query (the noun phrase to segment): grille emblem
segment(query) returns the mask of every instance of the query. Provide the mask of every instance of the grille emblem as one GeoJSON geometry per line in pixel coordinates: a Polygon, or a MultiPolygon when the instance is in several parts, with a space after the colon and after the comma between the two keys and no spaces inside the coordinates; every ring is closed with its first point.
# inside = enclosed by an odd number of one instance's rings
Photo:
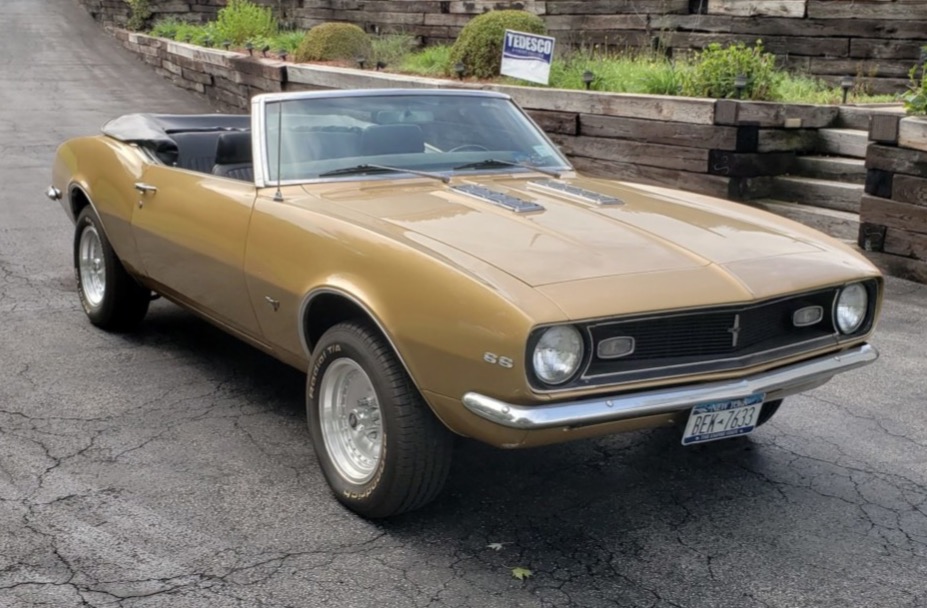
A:
{"type": "Polygon", "coordinates": [[[734,318],[734,325],[726,330],[726,331],[732,335],[732,347],[736,348],[738,344],[740,331],[741,331],[740,320],[740,314],[736,314],[734,318]]]}

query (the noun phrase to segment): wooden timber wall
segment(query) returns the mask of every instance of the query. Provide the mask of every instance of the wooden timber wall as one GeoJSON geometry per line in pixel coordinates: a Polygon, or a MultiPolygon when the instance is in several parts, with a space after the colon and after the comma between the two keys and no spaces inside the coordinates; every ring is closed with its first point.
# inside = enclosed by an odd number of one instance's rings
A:
{"type": "MultiPolygon", "coordinates": [[[[255,0],[272,7],[286,24],[305,29],[326,21],[351,21],[373,33],[403,32],[420,37],[424,43],[452,41],[471,17],[491,9],[519,8],[544,16],[550,31],[562,44],[596,46],[600,49],[645,48],[659,47],[671,55],[685,54],[714,42],[743,41],[751,43],[760,37],[768,49],[779,56],[783,64],[835,82],[845,75],[855,76],[872,92],[899,92],[906,87],[908,70],[917,62],[921,47],[927,45],[927,0],[470,0],[255,0]]],[[[178,16],[194,20],[211,19],[227,0],[149,0],[153,17],[178,16]]],[[[105,22],[124,25],[129,15],[125,0],[80,0],[94,16],[105,22]]]]}
{"type": "Polygon", "coordinates": [[[903,118],[888,116],[874,116],[870,128],[870,144],[867,149],[866,164],[867,170],[866,193],[861,200],[861,207],[859,244],[861,248],[883,254],[876,259],[893,274],[927,282],[927,118],[903,118]]]}
{"type": "Polygon", "coordinates": [[[177,85],[203,94],[224,110],[246,111],[254,93],[287,90],[417,87],[440,88],[482,88],[511,94],[564,150],[578,169],[590,174],[673,187],[733,200],[743,200],[767,196],[771,176],[789,172],[797,153],[815,150],[818,128],[832,126],[838,119],[838,107],[620,94],[481,84],[405,76],[375,71],[289,63],[166,40],[119,30],[113,32],[123,45],[177,85]]]}

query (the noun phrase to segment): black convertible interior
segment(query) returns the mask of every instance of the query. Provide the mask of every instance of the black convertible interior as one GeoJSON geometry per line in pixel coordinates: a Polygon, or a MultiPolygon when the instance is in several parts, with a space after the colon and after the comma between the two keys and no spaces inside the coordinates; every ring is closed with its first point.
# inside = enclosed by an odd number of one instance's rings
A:
{"type": "Polygon", "coordinates": [[[114,119],[103,127],[103,134],[126,143],[133,143],[146,150],[166,165],[248,181],[253,181],[252,144],[250,126],[250,116],[221,114],[187,115],[131,114],[114,119]]]}

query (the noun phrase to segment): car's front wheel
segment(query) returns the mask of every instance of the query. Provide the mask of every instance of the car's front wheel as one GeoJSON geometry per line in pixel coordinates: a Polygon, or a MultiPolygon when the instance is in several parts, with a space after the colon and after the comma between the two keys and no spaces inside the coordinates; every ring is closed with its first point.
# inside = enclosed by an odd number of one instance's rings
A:
{"type": "Polygon", "coordinates": [[[773,417],[779,409],[782,403],[782,399],[771,401],[763,403],[761,410],[756,423],[757,428],[763,425],[773,417]]]}
{"type": "Polygon", "coordinates": [[[307,380],[307,418],[313,445],[323,472],[337,499],[354,512],[369,518],[387,517],[419,508],[434,499],[442,489],[450,468],[453,437],[429,409],[389,345],[376,331],[361,323],[344,323],[333,326],[325,333],[314,350],[307,380]]]}
{"type": "Polygon", "coordinates": [[[127,272],[107,239],[98,216],[90,206],[86,206],[77,217],[74,244],[74,263],[79,297],[83,308],[89,319],[96,326],[113,331],[124,331],[132,329],[139,324],[147,312],[151,299],[149,290],[141,286],[127,272]]]}

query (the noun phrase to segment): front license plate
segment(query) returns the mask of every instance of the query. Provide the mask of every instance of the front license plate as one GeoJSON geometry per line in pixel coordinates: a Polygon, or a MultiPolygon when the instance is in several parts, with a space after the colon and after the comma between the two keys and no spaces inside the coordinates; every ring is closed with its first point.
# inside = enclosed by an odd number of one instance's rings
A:
{"type": "Polygon", "coordinates": [[[682,440],[682,445],[690,445],[748,434],[754,430],[763,404],[764,394],[756,394],[740,399],[696,405],[692,408],[682,440]]]}

